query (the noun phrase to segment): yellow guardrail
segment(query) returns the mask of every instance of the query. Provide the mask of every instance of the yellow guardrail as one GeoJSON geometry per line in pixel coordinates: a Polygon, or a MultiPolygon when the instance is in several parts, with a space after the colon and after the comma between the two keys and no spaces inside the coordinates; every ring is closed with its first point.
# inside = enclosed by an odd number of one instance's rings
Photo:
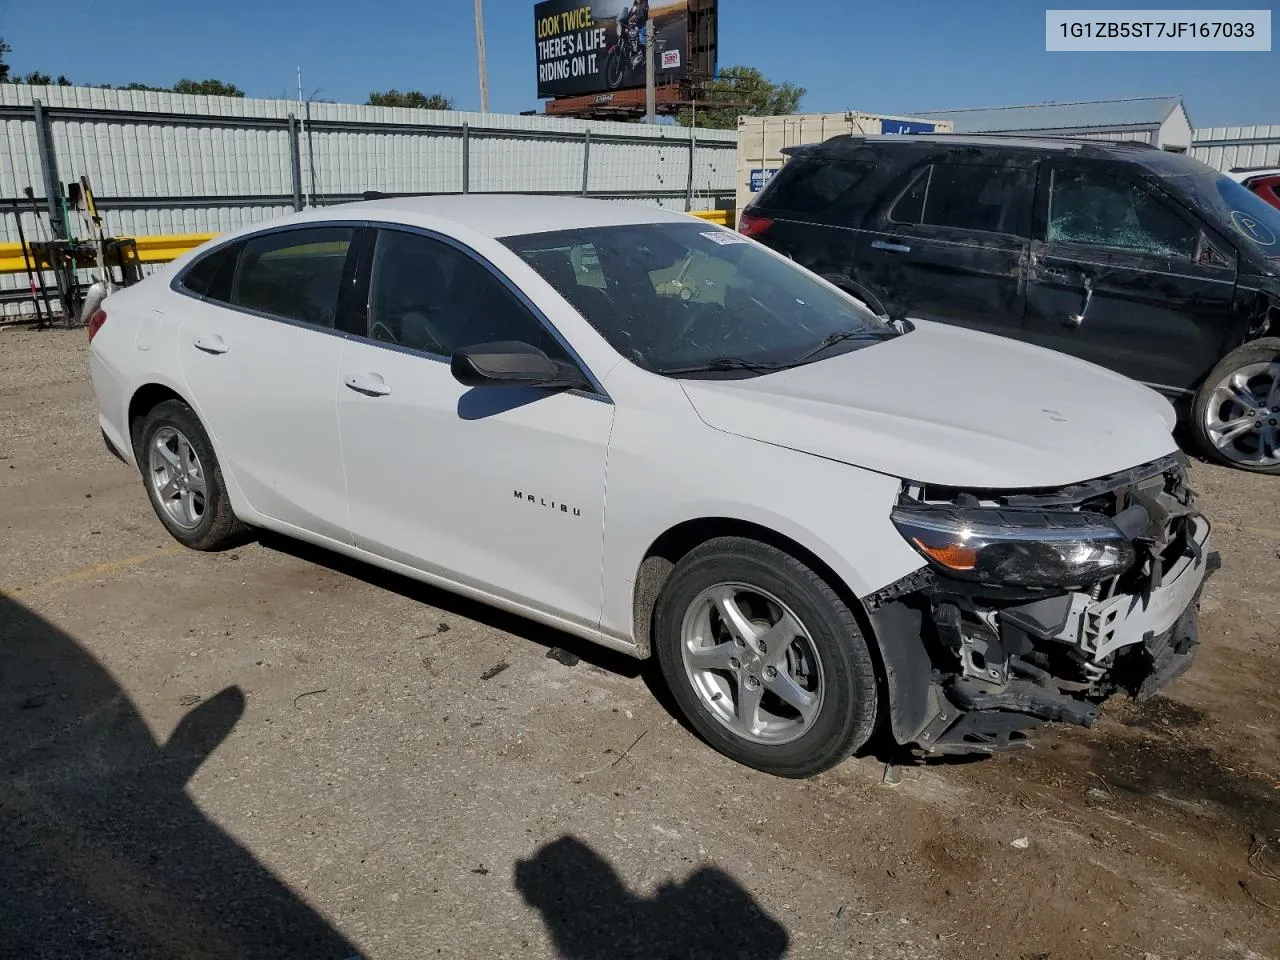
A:
{"type": "MultiPolygon", "coordinates": [[[[200,245],[216,237],[217,233],[194,233],[190,234],[158,235],[134,238],[139,259],[143,263],[162,263],[171,261],[200,245]]],[[[0,243],[0,274],[25,272],[26,267],[21,246],[17,243],[0,243]]],[[[693,211],[692,215],[710,222],[729,227],[733,225],[733,212],[724,210],[693,211]]]]}
{"type": "Polygon", "coordinates": [[[705,211],[693,211],[693,215],[702,219],[724,226],[733,227],[733,211],[723,210],[707,210],[705,211]]]}
{"type": "Polygon", "coordinates": [[[194,233],[192,234],[160,235],[136,238],[135,242],[140,261],[144,263],[158,263],[171,261],[200,245],[216,237],[218,233],[194,233]]]}
{"type": "MultiPolygon", "coordinates": [[[[214,233],[163,235],[135,238],[139,261],[145,263],[161,263],[173,260],[216,236],[214,233]]],[[[26,266],[21,245],[17,243],[0,243],[0,273],[25,273],[26,266]]]]}

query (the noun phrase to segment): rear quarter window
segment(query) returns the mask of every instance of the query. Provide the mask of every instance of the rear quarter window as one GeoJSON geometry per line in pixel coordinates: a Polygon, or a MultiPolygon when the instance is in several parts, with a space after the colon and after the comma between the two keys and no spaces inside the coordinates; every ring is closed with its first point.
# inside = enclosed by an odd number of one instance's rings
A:
{"type": "Polygon", "coordinates": [[[766,194],[761,197],[760,207],[801,214],[823,214],[847,209],[851,204],[857,189],[867,175],[876,169],[873,163],[834,160],[797,159],[787,164],[773,179],[766,194]]]}
{"type": "Polygon", "coordinates": [[[191,293],[222,302],[229,301],[231,293],[231,284],[238,256],[243,244],[239,242],[224,245],[199,259],[184,271],[180,279],[181,287],[191,293]]]}

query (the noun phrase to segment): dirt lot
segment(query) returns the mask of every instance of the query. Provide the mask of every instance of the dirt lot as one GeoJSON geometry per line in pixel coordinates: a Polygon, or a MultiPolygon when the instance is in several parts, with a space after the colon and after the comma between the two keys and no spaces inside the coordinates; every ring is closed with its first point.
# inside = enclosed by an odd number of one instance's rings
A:
{"type": "Polygon", "coordinates": [[[0,891],[0,956],[355,957],[841,957],[1080,958],[1280,957],[1280,481],[1195,464],[1193,473],[1225,564],[1205,594],[1200,660],[1165,696],[1139,707],[1114,701],[1097,729],[1055,728],[1030,750],[979,762],[910,766],[889,786],[882,761],[868,754],[806,783],[775,780],[722,760],[671,718],[648,671],[625,659],[424,586],[274,538],[212,556],[177,549],[152,514],[137,476],[103,450],[94,418],[84,333],[0,329],[0,891]]]}

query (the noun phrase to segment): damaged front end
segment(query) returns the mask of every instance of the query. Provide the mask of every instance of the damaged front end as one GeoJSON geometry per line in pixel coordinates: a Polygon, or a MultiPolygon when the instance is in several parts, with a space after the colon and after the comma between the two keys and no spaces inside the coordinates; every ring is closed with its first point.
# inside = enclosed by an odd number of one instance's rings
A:
{"type": "Polygon", "coordinates": [[[1102,479],[1058,489],[1020,492],[967,490],[906,483],[893,514],[894,525],[930,565],[866,598],[881,650],[889,689],[890,720],[895,741],[934,753],[991,752],[1019,744],[1047,720],[1092,726],[1102,701],[1119,691],[1144,700],[1188,669],[1196,651],[1199,596],[1207,574],[1218,567],[1217,555],[1208,551],[1209,524],[1196,510],[1183,455],[1178,454],[1102,479]]]}

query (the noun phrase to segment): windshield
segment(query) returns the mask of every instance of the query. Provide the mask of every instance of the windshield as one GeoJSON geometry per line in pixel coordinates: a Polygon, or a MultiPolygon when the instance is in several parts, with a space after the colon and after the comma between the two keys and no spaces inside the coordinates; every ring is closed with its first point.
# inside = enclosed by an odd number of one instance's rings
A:
{"type": "Polygon", "coordinates": [[[736,233],[702,222],[595,227],[504,238],[503,242],[525,260],[586,318],[619,353],[646,369],[660,373],[702,373],[741,376],[819,359],[897,334],[896,330],[851,298],[826,286],[807,272],[763,250],[736,233]]]}
{"type": "Polygon", "coordinates": [[[1195,199],[1218,214],[1235,235],[1243,237],[1265,257],[1280,258],[1280,209],[1271,206],[1261,198],[1233,179],[1219,173],[1184,177],[1181,183],[1195,199]]]}

